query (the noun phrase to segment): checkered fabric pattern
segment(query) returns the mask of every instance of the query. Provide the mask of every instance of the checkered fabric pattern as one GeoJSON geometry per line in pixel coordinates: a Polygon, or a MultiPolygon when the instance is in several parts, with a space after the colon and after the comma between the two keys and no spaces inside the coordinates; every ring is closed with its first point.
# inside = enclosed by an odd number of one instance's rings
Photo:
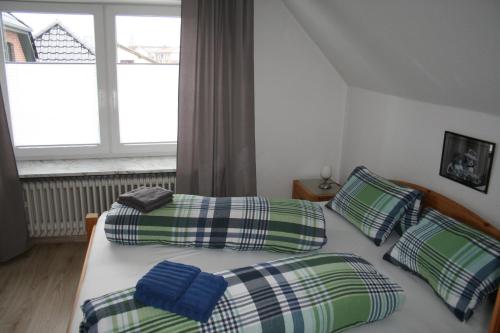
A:
{"type": "Polygon", "coordinates": [[[130,245],[153,243],[161,243],[171,245],[216,248],[228,248],[236,250],[262,250],[297,253],[320,249],[326,242],[325,221],[321,207],[308,201],[296,200],[271,200],[261,197],[237,197],[217,198],[189,195],[174,195],[173,201],[160,208],[148,213],[141,213],[137,210],[117,203],[113,204],[105,219],[105,232],[109,241],[130,245]]]}
{"type": "Polygon", "coordinates": [[[404,293],[401,287],[376,271],[372,265],[357,255],[345,253],[327,253],[287,258],[217,273],[228,281],[228,288],[217,304],[208,323],[200,323],[177,315],[140,304],[133,299],[134,288],[111,293],[104,296],[88,300],[83,305],[84,319],[80,326],[80,332],[234,332],[258,333],[291,332],[333,332],[383,319],[399,308],[404,301],[404,293]]]}
{"type": "Polygon", "coordinates": [[[417,191],[417,196],[415,200],[408,206],[399,223],[396,224],[395,229],[399,235],[401,235],[414,225],[418,224],[420,217],[421,210],[421,206],[423,195],[421,192],[417,191]]]}
{"type": "MultiPolygon", "coordinates": [[[[409,207],[413,207],[417,199],[421,197],[421,192],[404,187],[399,186],[385,179],[370,172],[366,167],[361,166],[355,168],[345,183],[337,194],[327,203],[327,207],[337,212],[358,228],[373,241],[378,246],[384,242],[397,224],[408,210],[409,207]]],[[[408,219],[409,223],[415,223],[414,219],[418,219],[418,213],[416,217],[413,216],[408,219]]]]}
{"type": "Polygon", "coordinates": [[[500,281],[500,242],[433,209],[426,209],[419,224],[410,228],[383,258],[414,273],[427,281],[437,294],[446,304],[459,320],[464,321],[470,318],[476,305],[487,295],[493,292],[498,288],[500,281]]]}

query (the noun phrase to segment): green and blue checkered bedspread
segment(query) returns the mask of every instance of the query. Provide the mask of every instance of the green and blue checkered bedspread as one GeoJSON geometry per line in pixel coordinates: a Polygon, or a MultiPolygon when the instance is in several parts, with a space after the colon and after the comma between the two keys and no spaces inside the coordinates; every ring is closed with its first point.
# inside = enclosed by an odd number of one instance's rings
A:
{"type": "Polygon", "coordinates": [[[327,253],[292,257],[216,273],[224,277],[228,282],[228,288],[217,304],[208,323],[201,323],[167,312],[143,305],[135,301],[133,297],[135,288],[126,289],[86,301],[83,305],[84,319],[80,326],[80,332],[247,332],[271,333],[278,332],[331,332],[338,331],[383,319],[399,308],[404,301],[404,293],[401,287],[376,271],[372,265],[357,255],[345,253],[327,253]]]}
{"type": "Polygon", "coordinates": [[[320,249],[326,243],[325,220],[321,207],[308,201],[267,199],[262,197],[237,197],[217,198],[189,195],[175,195],[172,202],[149,213],[141,213],[137,210],[117,203],[113,204],[106,217],[105,224],[106,237],[109,241],[129,245],[159,243],[171,245],[216,248],[228,248],[238,250],[262,250],[297,253],[320,249]]]}

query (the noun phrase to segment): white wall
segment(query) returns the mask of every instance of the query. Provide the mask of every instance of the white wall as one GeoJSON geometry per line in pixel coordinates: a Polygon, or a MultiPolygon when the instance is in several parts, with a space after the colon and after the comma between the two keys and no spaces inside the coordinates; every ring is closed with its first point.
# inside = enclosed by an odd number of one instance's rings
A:
{"type": "Polygon", "coordinates": [[[255,0],[255,37],[255,99],[257,180],[258,194],[273,197],[290,197],[292,180],[296,178],[318,177],[321,166],[330,163],[338,173],[340,166],[341,144],[347,86],[343,80],[280,0],[255,0]]]}
{"type": "Polygon", "coordinates": [[[497,62],[500,57],[499,33],[500,29],[500,0],[448,0],[426,1],[404,0],[283,0],[285,4],[349,85],[392,95],[500,115],[500,67],[497,62]]]}
{"type": "Polygon", "coordinates": [[[476,212],[491,223],[500,226],[500,137],[500,117],[478,112],[415,101],[356,88],[348,87],[341,168],[341,178],[343,182],[356,165],[364,165],[379,174],[388,178],[405,180],[419,184],[441,193],[453,199],[476,212]],[[490,181],[489,194],[484,194],[440,176],[439,171],[443,140],[444,130],[447,130],[497,143],[497,149],[490,181]]]}
{"type": "Polygon", "coordinates": [[[257,185],[259,194],[272,197],[289,197],[291,193],[291,183],[294,178],[317,177],[322,164],[332,164],[338,173],[337,179],[344,181],[352,169],[358,165],[364,165],[385,177],[410,181],[427,187],[448,196],[476,212],[492,223],[500,225],[500,117],[473,111],[415,101],[352,87],[347,88],[346,84],[287,8],[281,0],[255,0],[255,65],[257,185]],[[452,131],[498,143],[488,194],[481,193],[440,176],[439,171],[444,131],[452,131]]]}

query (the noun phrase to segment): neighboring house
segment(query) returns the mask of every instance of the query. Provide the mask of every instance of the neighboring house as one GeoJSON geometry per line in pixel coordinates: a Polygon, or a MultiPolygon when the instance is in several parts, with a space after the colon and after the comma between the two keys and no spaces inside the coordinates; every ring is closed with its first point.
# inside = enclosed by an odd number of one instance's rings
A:
{"type": "Polygon", "coordinates": [[[94,49],[81,40],[73,33],[59,22],[56,21],[35,36],[35,44],[38,54],[38,62],[79,63],[95,63],[95,53],[94,49]]]}
{"type": "Polygon", "coordinates": [[[117,46],[117,62],[120,64],[137,64],[135,63],[142,64],[157,64],[158,62],[152,59],[145,55],[135,51],[129,48],[118,43],[117,46]]]}
{"type": "Polygon", "coordinates": [[[179,47],[165,47],[143,46],[129,46],[127,47],[121,44],[117,44],[117,55],[118,63],[125,64],[141,63],[164,64],[179,64],[179,47]]]}
{"type": "Polygon", "coordinates": [[[163,64],[179,64],[179,51],[180,51],[178,47],[159,46],[129,46],[129,49],[144,55],[158,63],[163,64]]]}
{"type": "MultiPolygon", "coordinates": [[[[6,33],[6,60],[13,62],[82,63],[95,63],[96,59],[94,48],[90,46],[72,32],[65,26],[57,21],[51,24],[33,37],[31,33],[32,29],[10,13],[3,13],[2,18],[6,33]]],[[[173,64],[177,65],[179,62],[179,47],[131,46],[127,47],[121,44],[117,44],[117,62],[121,64],[173,64]]]]}
{"type": "Polygon", "coordinates": [[[179,47],[157,46],[142,46],[136,45],[127,47],[121,44],[117,44],[117,53],[118,63],[123,64],[160,64],[179,65],[179,47]]]}
{"type": "Polygon", "coordinates": [[[2,20],[5,31],[5,56],[6,62],[35,62],[37,59],[37,54],[32,34],[31,35],[32,29],[17,18],[13,14],[4,12],[2,15],[2,20]]]}

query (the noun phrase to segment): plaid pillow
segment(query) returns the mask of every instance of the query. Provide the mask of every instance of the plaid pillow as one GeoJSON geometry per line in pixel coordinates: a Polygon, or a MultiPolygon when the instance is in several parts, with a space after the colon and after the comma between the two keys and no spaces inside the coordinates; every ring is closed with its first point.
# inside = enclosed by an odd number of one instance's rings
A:
{"type": "Polygon", "coordinates": [[[433,209],[427,209],[418,225],[411,227],[383,258],[388,261],[414,273],[429,283],[434,290],[460,321],[468,320],[471,316],[475,307],[483,298],[497,289],[500,282],[500,242],[433,209]]]}
{"type": "Polygon", "coordinates": [[[401,235],[414,225],[418,224],[419,221],[421,205],[423,194],[419,192],[418,196],[413,203],[408,206],[399,223],[396,225],[395,230],[401,235]]]}
{"type": "MultiPolygon", "coordinates": [[[[417,199],[421,197],[421,192],[408,188],[399,186],[383,178],[372,173],[365,166],[359,166],[354,169],[347,181],[336,195],[328,202],[326,206],[340,214],[362,231],[366,235],[378,246],[384,242],[410,206],[414,206],[417,199]]],[[[418,212],[416,216],[412,215],[408,223],[413,223],[418,217],[418,212]]]]}

